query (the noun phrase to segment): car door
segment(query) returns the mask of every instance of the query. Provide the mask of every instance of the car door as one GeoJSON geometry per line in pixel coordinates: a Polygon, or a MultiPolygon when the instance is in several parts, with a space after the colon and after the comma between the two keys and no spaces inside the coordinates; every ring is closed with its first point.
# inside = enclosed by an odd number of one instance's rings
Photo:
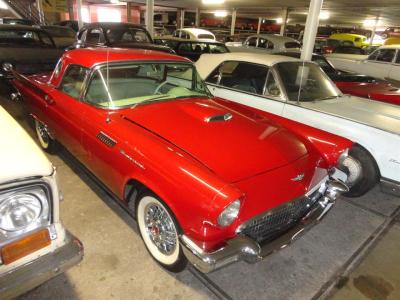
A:
{"type": "Polygon", "coordinates": [[[49,89],[46,96],[47,100],[47,119],[45,120],[52,131],[54,131],[56,138],[62,144],[75,156],[80,160],[82,160],[85,153],[82,143],[81,137],[82,125],[83,105],[79,99],[88,70],[86,68],[79,65],[69,65],[65,71],[60,83],[58,87],[54,87],[49,89]]]}
{"type": "Polygon", "coordinates": [[[226,61],[219,66],[206,78],[206,82],[213,95],[236,102],[276,114],[281,115],[285,103],[283,99],[282,94],[275,76],[274,72],[266,66],[252,63],[237,61],[226,61]]]}
{"type": "Polygon", "coordinates": [[[397,51],[396,57],[393,64],[392,65],[389,72],[388,77],[390,80],[394,80],[395,81],[400,82],[400,51],[398,48],[397,51]]]}
{"type": "Polygon", "coordinates": [[[121,164],[126,163],[126,159],[120,152],[121,146],[125,144],[125,141],[121,140],[118,135],[118,121],[115,121],[115,115],[119,115],[118,111],[114,111],[107,109],[107,105],[99,105],[103,102],[108,102],[108,91],[104,86],[101,77],[100,71],[96,69],[88,82],[87,92],[83,97],[82,105],[84,106],[82,117],[82,139],[85,151],[86,157],[85,165],[112,191],[117,194],[123,178],[119,172],[124,168],[121,164]]]}
{"type": "Polygon", "coordinates": [[[367,60],[361,62],[360,68],[361,73],[367,75],[376,77],[382,79],[388,78],[396,52],[396,49],[387,49],[383,48],[378,50],[370,55],[367,60]]]}

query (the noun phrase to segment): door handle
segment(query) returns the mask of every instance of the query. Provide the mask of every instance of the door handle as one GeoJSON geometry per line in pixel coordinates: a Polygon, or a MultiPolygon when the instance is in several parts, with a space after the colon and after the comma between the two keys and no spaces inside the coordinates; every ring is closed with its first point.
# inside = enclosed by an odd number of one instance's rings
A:
{"type": "Polygon", "coordinates": [[[51,105],[55,103],[54,99],[50,96],[46,94],[44,97],[44,101],[49,105],[51,105]]]}

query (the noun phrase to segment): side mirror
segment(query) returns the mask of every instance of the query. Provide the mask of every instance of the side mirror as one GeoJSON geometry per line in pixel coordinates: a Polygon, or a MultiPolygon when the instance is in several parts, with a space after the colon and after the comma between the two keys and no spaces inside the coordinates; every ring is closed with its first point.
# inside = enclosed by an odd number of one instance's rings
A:
{"type": "Polygon", "coordinates": [[[11,73],[13,71],[13,67],[11,63],[6,62],[4,63],[3,63],[2,67],[3,71],[5,71],[7,73],[11,73]]]}

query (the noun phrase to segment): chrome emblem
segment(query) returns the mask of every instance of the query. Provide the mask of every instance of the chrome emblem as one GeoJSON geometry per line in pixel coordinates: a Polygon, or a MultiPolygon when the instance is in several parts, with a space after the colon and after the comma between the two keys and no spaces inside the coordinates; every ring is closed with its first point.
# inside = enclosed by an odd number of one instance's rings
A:
{"type": "Polygon", "coordinates": [[[304,173],[300,173],[302,174],[299,174],[295,177],[290,180],[294,181],[301,181],[304,177],[305,176],[304,173]]]}

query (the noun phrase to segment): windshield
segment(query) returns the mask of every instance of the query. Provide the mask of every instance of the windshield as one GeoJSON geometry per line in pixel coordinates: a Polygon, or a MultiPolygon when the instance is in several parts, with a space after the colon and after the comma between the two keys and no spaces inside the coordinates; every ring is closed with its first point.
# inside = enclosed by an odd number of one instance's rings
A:
{"type": "Polygon", "coordinates": [[[142,63],[140,64],[131,64],[105,67],[105,66],[95,71],[89,84],[85,98],[87,102],[101,107],[114,108],[133,106],[153,101],[164,101],[172,99],[204,96],[208,97],[209,93],[193,65],[185,63],[142,63]]]}
{"type": "Polygon", "coordinates": [[[110,28],[106,30],[107,39],[108,39],[110,43],[130,43],[134,42],[143,43],[151,43],[151,39],[147,32],[144,30],[140,28],[130,27],[124,27],[122,28],[110,28]]]}
{"type": "Polygon", "coordinates": [[[330,99],[338,97],[339,95],[334,85],[319,67],[315,64],[307,62],[281,62],[276,65],[276,68],[281,78],[289,100],[292,101],[296,101],[305,102],[330,99]]]}

